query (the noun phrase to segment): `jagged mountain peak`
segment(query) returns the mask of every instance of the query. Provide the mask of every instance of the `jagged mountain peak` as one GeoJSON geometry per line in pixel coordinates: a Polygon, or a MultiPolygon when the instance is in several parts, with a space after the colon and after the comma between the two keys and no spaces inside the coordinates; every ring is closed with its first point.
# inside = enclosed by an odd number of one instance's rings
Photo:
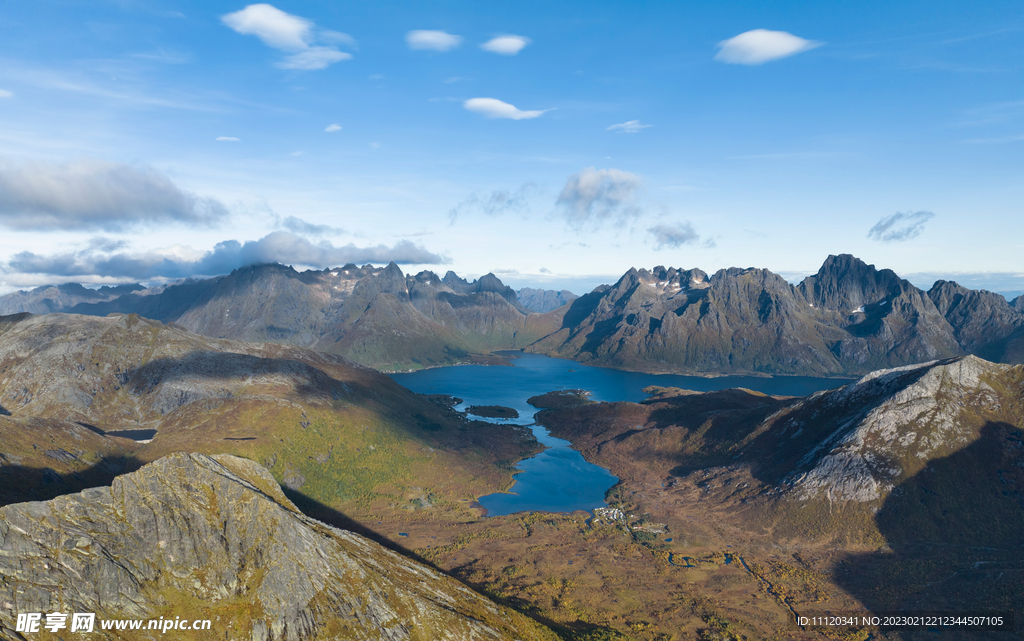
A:
{"type": "Polygon", "coordinates": [[[468,281],[460,277],[453,270],[448,270],[442,280],[447,285],[450,287],[464,287],[469,285],[468,281]]]}
{"type": "Polygon", "coordinates": [[[848,314],[863,310],[866,306],[889,301],[908,290],[917,290],[909,282],[900,278],[896,273],[889,269],[877,270],[875,266],[849,254],[829,255],[815,275],[807,277],[799,284],[798,288],[807,300],[819,308],[848,314]]]}

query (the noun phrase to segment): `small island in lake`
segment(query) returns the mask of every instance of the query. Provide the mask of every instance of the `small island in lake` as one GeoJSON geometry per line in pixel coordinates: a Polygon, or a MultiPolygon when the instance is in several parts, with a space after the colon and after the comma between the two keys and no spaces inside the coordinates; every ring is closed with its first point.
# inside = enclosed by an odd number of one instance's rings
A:
{"type": "Polygon", "coordinates": [[[495,405],[474,405],[467,408],[466,412],[473,415],[486,418],[511,419],[515,419],[519,418],[519,414],[516,409],[495,405]]]}
{"type": "Polygon", "coordinates": [[[567,390],[556,390],[541,395],[530,397],[527,401],[529,404],[540,409],[555,409],[591,403],[589,399],[591,392],[580,389],[571,389],[567,390]]]}

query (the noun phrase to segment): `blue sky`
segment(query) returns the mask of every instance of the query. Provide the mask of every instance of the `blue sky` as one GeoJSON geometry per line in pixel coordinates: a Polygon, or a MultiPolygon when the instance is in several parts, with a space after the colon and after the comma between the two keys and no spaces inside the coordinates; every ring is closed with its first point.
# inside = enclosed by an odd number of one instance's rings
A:
{"type": "Polygon", "coordinates": [[[246,262],[269,260],[316,267],[397,260],[407,272],[423,269],[474,276],[493,271],[511,285],[566,287],[580,293],[635,266],[766,267],[793,279],[815,271],[828,254],[851,253],[927,287],[939,276],[998,291],[1024,290],[1024,82],[1024,10],[1012,2],[791,3],[399,2],[87,2],[40,0],[0,5],[0,292],[51,282],[149,282],[223,272],[246,262]]]}

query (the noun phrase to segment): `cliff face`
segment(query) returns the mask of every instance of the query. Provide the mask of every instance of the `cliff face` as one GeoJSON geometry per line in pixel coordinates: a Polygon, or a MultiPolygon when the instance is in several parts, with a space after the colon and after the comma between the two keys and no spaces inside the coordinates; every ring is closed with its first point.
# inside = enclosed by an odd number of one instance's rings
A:
{"type": "MultiPolygon", "coordinates": [[[[26,503],[0,507],[0,631],[5,638],[21,638],[14,632],[16,612],[95,612],[98,619],[176,617],[212,620],[210,638],[296,641],[310,639],[555,639],[554,635],[535,623],[488,600],[454,580],[353,533],[339,530],[304,516],[282,493],[270,473],[251,461],[226,455],[174,454],[114,480],[112,487],[95,488],[42,503],[26,503]]],[[[118,638],[100,631],[99,637],[118,638]]]]}

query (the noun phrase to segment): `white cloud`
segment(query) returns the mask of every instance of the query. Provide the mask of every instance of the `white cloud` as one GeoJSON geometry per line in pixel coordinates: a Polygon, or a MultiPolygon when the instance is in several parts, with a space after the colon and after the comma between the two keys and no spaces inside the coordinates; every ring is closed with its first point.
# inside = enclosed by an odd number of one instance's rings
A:
{"type": "Polygon", "coordinates": [[[240,139],[236,137],[225,136],[222,136],[215,138],[215,141],[228,142],[240,142],[240,139]]]}
{"type": "Polygon", "coordinates": [[[413,30],[406,33],[406,42],[410,49],[420,50],[448,51],[459,46],[462,41],[462,37],[448,33],[444,31],[428,30],[413,30]]]}
{"type": "Polygon", "coordinates": [[[579,229],[589,222],[598,224],[608,219],[614,219],[621,223],[638,216],[641,212],[640,208],[630,204],[641,184],[639,176],[625,171],[614,169],[604,169],[600,170],[590,167],[570,176],[556,202],[563,208],[563,214],[570,226],[579,229]]]}
{"type": "Polygon", "coordinates": [[[339,51],[332,47],[315,46],[303,51],[289,56],[282,61],[275,63],[276,67],[284,69],[313,70],[323,69],[336,62],[352,59],[352,55],[348,53],[339,51]]]}
{"type": "Polygon", "coordinates": [[[510,56],[518,54],[524,47],[531,43],[530,38],[524,36],[512,35],[503,35],[496,37],[481,45],[481,49],[502,55],[510,56]]]}
{"type": "Polygon", "coordinates": [[[321,70],[333,63],[351,59],[353,55],[338,50],[334,44],[344,44],[354,48],[355,42],[351,35],[327,30],[315,30],[313,21],[283,12],[270,4],[253,4],[239,11],[222,16],[223,23],[240,34],[255,35],[268,46],[290,53],[285,59],[276,63],[276,67],[284,69],[307,70],[321,70]],[[314,45],[317,40],[330,45],[314,45]]]}
{"type": "Polygon", "coordinates": [[[794,55],[820,46],[824,43],[804,39],[782,31],[772,31],[764,29],[754,29],[718,43],[719,50],[714,59],[723,62],[731,64],[756,65],[794,55]]]}
{"type": "Polygon", "coordinates": [[[537,118],[551,109],[541,110],[522,111],[510,104],[494,98],[472,98],[464,102],[464,108],[471,111],[482,114],[490,118],[501,118],[517,120],[537,118]]]}
{"type": "Polygon", "coordinates": [[[227,209],[217,200],[198,196],[179,187],[165,175],[149,167],[87,159],[68,164],[26,163],[20,165],[0,164],[0,225],[16,230],[98,230],[117,231],[147,225],[177,222],[196,225],[212,225],[227,217],[227,209]]]}
{"type": "Polygon", "coordinates": [[[637,120],[634,120],[612,125],[606,128],[609,131],[616,131],[619,133],[636,133],[645,128],[653,127],[653,125],[642,124],[637,120]]]}
{"type": "Polygon", "coordinates": [[[336,132],[342,130],[342,126],[338,124],[332,124],[327,127],[326,127],[324,131],[327,132],[336,132]]]}
{"type": "Polygon", "coordinates": [[[307,48],[313,26],[312,21],[286,13],[268,4],[253,4],[239,11],[222,16],[222,22],[240,34],[256,36],[266,44],[274,48],[289,50],[301,50],[307,48]]]}
{"type": "Polygon", "coordinates": [[[0,89],[0,99],[9,98],[13,97],[13,93],[9,91],[0,89]]]}

